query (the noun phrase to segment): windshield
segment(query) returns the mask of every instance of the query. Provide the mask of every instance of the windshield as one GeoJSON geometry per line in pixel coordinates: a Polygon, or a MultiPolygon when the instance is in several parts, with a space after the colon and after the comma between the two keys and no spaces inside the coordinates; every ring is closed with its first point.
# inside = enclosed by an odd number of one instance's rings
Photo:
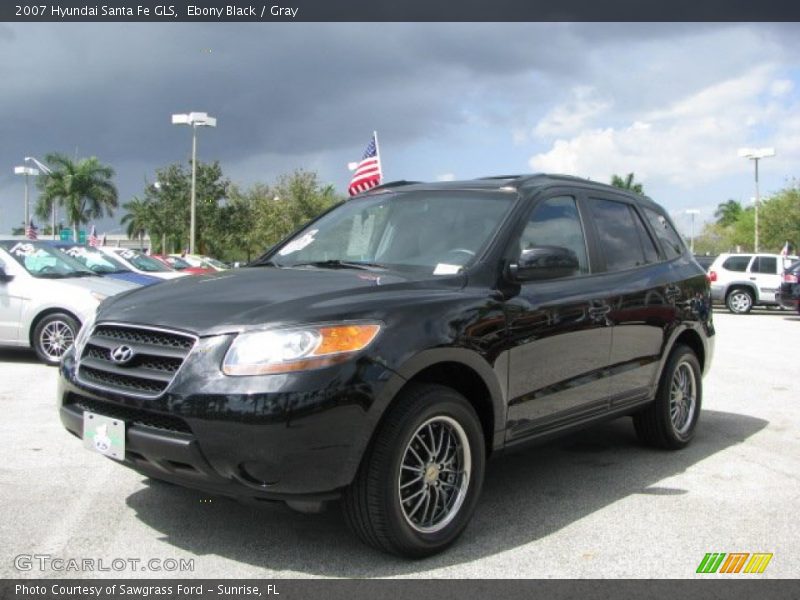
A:
{"type": "Polygon", "coordinates": [[[424,270],[436,275],[455,274],[476,257],[489,241],[516,197],[506,193],[450,191],[423,192],[394,193],[357,199],[344,203],[300,232],[288,242],[271,254],[271,262],[279,267],[328,266],[344,263],[400,269],[424,270]]]}
{"type": "Polygon", "coordinates": [[[94,275],[94,273],[79,262],[51,246],[42,242],[19,241],[2,241],[0,245],[31,275],[38,278],[56,278],[79,277],[94,275]]]}
{"type": "Polygon", "coordinates": [[[202,260],[213,268],[220,270],[226,270],[230,267],[218,260],[210,257],[203,257],[202,260]]]}
{"type": "Polygon", "coordinates": [[[168,257],[165,259],[175,270],[183,270],[191,267],[191,265],[183,259],[174,257],[168,257]]]}
{"type": "Polygon", "coordinates": [[[112,257],[95,248],[77,245],[68,247],[57,247],[64,253],[78,261],[86,267],[96,273],[105,274],[130,272],[130,270],[119,261],[112,257]]]}
{"type": "Polygon", "coordinates": [[[118,255],[127,261],[139,270],[147,272],[171,272],[172,269],[160,261],[144,254],[136,250],[126,249],[115,251],[118,255]]]}

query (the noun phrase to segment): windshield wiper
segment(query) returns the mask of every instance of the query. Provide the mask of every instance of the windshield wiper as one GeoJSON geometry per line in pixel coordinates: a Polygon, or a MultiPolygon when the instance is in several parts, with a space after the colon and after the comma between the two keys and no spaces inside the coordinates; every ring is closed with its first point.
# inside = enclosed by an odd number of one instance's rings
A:
{"type": "Polygon", "coordinates": [[[332,259],[331,260],[304,262],[291,264],[285,266],[292,267],[299,267],[310,266],[320,268],[346,268],[367,270],[374,268],[386,269],[386,266],[378,263],[366,262],[344,261],[337,259],[332,259]]]}
{"type": "Polygon", "coordinates": [[[67,273],[62,276],[68,278],[86,277],[91,276],[99,276],[98,274],[92,271],[74,271],[76,272],[67,273]]]}

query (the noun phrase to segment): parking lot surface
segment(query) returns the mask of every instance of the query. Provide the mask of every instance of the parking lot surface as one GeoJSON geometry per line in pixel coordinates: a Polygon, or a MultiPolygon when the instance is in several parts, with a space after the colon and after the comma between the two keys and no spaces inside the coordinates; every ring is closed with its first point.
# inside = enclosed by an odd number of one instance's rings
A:
{"type": "Polygon", "coordinates": [[[643,448],[636,440],[630,419],[625,418],[490,462],[481,501],[471,524],[456,545],[442,555],[416,562],[382,555],[360,544],[348,531],[337,505],[318,515],[301,515],[281,506],[255,507],[150,480],[86,449],[62,428],[56,410],[56,370],[39,364],[31,352],[0,350],[0,506],[4,518],[0,521],[0,577],[251,577],[598,578],[692,578],[706,552],[764,552],[774,554],[764,574],[746,577],[795,577],[800,571],[800,526],[796,515],[800,499],[800,315],[768,309],[740,317],[716,311],[716,352],[711,371],[704,381],[703,411],[695,443],[681,452],[666,452],[643,448]],[[29,571],[21,556],[42,555],[63,559],[92,559],[95,569],[126,563],[124,570],[92,571],[41,569],[34,559],[29,571]],[[193,560],[193,571],[179,572],[140,569],[152,560],[193,560]]]}

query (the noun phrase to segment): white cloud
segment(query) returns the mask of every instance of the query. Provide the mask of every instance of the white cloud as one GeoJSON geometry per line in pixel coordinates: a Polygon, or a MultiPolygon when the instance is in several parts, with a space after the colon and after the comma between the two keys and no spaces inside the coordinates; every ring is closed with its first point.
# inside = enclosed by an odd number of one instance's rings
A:
{"type": "Polygon", "coordinates": [[[452,173],[444,173],[436,176],[436,180],[439,181],[455,181],[456,176],[452,173]]]}
{"type": "Polygon", "coordinates": [[[696,184],[712,182],[729,174],[742,171],[741,159],[737,157],[737,148],[748,145],[780,145],[787,169],[790,160],[800,158],[800,118],[796,117],[798,107],[790,97],[791,82],[774,78],[774,68],[764,66],[755,68],[741,76],[710,85],[697,92],[678,99],[665,107],[629,115],[628,125],[612,126],[602,123],[599,110],[591,125],[569,137],[558,137],[549,149],[530,158],[529,163],[534,170],[567,173],[607,182],[612,174],[635,173],[637,179],[646,183],[650,180],[688,188],[696,184]]]}
{"type": "Polygon", "coordinates": [[[581,130],[587,121],[601,114],[611,107],[611,103],[600,98],[596,89],[588,86],[573,87],[569,101],[550,110],[537,124],[532,131],[534,135],[540,137],[548,137],[572,134],[581,130]]]}

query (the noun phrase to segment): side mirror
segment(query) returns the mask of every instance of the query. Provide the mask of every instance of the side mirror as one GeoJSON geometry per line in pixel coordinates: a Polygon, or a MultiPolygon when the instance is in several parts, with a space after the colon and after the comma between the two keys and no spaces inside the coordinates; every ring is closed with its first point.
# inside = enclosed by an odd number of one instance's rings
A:
{"type": "Polygon", "coordinates": [[[578,258],[574,252],[566,248],[555,246],[537,246],[522,250],[518,262],[509,264],[508,273],[511,280],[517,282],[545,280],[566,277],[576,274],[580,268],[578,258]]]}
{"type": "Polygon", "coordinates": [[[0,283],[6,283],[11,281],[14,277],[13,275],[7,274],[2,266],[0,266],[0,283]]]}

